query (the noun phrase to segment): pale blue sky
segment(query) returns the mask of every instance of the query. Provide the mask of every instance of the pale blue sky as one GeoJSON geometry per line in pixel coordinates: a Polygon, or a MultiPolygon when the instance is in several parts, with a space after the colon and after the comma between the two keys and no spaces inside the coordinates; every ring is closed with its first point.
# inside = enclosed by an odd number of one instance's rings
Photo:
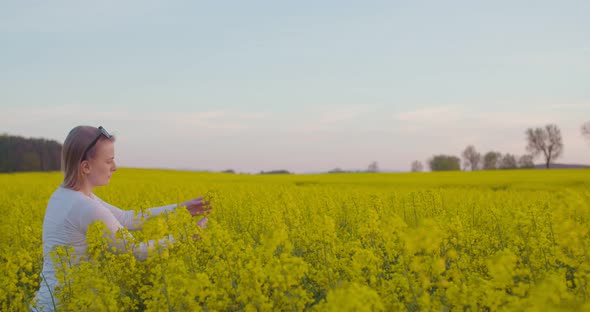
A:
{"type": "Polygon", "coordinates": [[[470,143],[483,153],[491,149],[520,155],[525,153],[525,129],[555,122],[562,129],[566,150],[559,162],[590,163],[590,145],[581,138],[579,128],[590,116],[590,1],[116,1],[1,1],[0,6],[0,132],[63,141],[71,128],[80,124],[102,126],[118,135],[115,154],[120,166],[252,171],[286,169],[296,172],[326,171],[333,168],[364,169],[373,160],[386,170],[408,170],[413,159],[424,161],[436,153],[459,154],[470,143]]]}

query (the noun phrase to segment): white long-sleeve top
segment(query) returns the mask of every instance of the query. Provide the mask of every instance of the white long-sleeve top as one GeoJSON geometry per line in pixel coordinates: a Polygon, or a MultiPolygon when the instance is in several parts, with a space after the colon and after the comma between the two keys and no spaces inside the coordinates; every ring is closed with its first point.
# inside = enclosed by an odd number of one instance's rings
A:
{"type": "MultiPolygon", "coordinates": [[[[38,302],[37,306],[44,306],[43,311],[52,311],[54,306],[52,294],[58,282],[55,276],[55,270],[50,253],[56,246],[73,246],[74,255],[78,258],[83,257],[87,250],[86,235],[89,225],[97,221],[102,221],[110,232],[114,243],[118,250],[123,249],[121,245],[116,244],[115,235],[120,228],[126,228],[130,230],[136,230],[141,228],[141,215],[132,210],[124,211],[104,201],[92,193],[90,198],[80,192],[65,188],[60,186],[50,197],[44,217],[42,237],[43,245],[43,265],[40,288],[36,295],[38,302]]],[[[143,215],[144,220],[167,211],[173,211],[178,205],[174,204],[165,206],[147,209],[143,215]]],[[[137,259],[142,260],[146,258],[148,250],[156,242],[151,240],[148,244],[141,243],[139,247],[134,249],[134,253],[137,259]]]]}

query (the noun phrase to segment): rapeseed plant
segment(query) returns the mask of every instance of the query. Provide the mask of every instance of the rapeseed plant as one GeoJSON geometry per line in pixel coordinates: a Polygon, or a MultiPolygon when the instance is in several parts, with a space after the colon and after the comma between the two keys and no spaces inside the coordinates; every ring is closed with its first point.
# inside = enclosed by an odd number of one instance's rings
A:
{"type": "MultiPolygon", "coordinates": [[[[204,194],[214,208],[204,229],[196,223],[205,216],[193,217],[181,209],[144,221],[142,229],[120,230],[112,242],[100,223],[90,226],[87,234],[88,250],[81,254],[64,246],[52,251],[60,285],[53,294],[57,308],[66,311],[289,311],[312,310],[322,311],[441,310],[498,310],[565,311],[590,309],[589,291],[590,275],[590,175],[585,171],[523,171],[483,172],[467,176],[457,173],[419,175],[411,174],[287,176],[246,176],[165,171],[121,169],[111,185],[96,191],[101,198],[118,206],[138,211],[204,194]],[[156,240],[145,259],[137,259],[135,251],[150,240],[156,240]]],[[[41,226],[47,198],[60,182],[60,173],[0,175],[0,229],[4,235],[0,239],[0,311],[27,311],[41,280],[41,226]]]]}

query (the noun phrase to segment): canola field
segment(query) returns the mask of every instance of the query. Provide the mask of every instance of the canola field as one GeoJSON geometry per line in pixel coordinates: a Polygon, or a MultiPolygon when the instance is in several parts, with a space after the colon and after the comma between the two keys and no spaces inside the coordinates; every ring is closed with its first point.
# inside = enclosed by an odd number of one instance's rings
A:
{"type": "MultiPolygon", "coordinates": [[[[110,185],[94,190],[98,196],[118,207],[137,210],[179,202],[204,195],[214,207],[205,230],[201,230],[185,210],[149,219],[142,230],[132,232],[137,242],[173,236],[176,240],[170,247],[155,247],[146,261],[137,261],[130,252],[113,253],[108,250],[99,223],[90,229],[87,240],[90,246],[88,258],[78,262],[68,259],[67,249],[60,249],[54,255],[62,283],[54,295],[61,311],[251,311],[560,311],[590,310],[590,170],[549,170],[434,173],[289,175],[246,175],[136,169],[123,168],[114,173],[110,185]]],[[[48,198],[61,182],[61,173],[0,174],[0,311],[28,311],[38,287],[42,260],[42,222],[48,198]]]]}

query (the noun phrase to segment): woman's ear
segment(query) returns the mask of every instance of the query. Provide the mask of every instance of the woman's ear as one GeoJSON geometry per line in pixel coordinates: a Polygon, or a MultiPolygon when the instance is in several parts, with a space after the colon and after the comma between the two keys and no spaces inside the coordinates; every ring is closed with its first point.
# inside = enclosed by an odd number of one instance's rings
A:
{"type": "Polygon", "coordinates": [[[85,160],[81,162],[80,165],[81,172],[86,175],[90,173],[90,165],[88,160],[85,160]]]}

